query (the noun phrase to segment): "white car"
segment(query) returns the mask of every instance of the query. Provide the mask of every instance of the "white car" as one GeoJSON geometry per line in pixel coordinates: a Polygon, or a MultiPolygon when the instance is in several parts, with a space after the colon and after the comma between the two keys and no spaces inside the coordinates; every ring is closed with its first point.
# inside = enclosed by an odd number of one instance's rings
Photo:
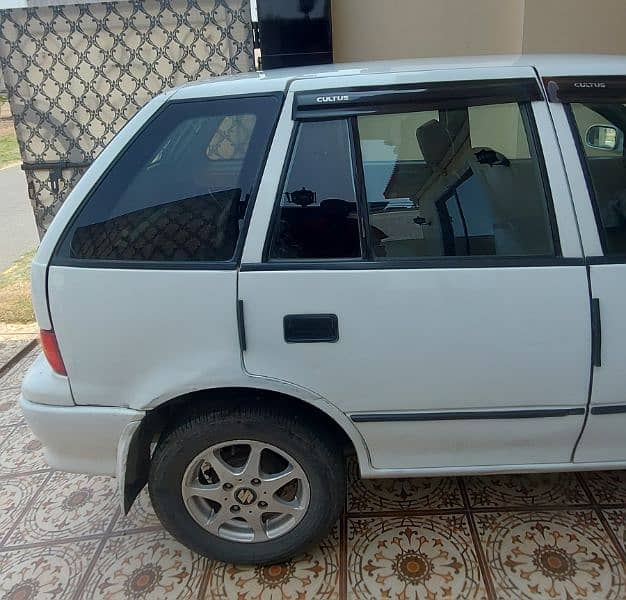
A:
{"type": "Polygon", "coordinates": [[[528,56],[373,63],[250,74],[183,86],[154,98],[108,145],[68,197],[45,236],[33,263],[33,298],[45,356],[38,357],[23,383],[21,406],[52,467],[69,471],[116,475],[125,512],[147,482],[158,518],[177,539],[201,554],[236,563],[266,563],[290,558],[323,536],[339,516],[345,493],[344,452],[354,452],[364,478],[626,468],[626,252],[625,57],[528,56]]]}

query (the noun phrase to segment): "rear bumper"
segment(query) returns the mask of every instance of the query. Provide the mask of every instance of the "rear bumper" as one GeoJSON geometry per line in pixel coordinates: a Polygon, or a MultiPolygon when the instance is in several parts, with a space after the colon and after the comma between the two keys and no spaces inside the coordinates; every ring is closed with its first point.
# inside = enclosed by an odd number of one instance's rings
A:
{"type": "Polygon", "coordinates": [[[60,470],[92,474],[115,475],[116,470],[118,446],[122,433],[128,424],[143,419],[145,412],[120,407],[78,406],[74,404],[68,379],[53,372],[41,353],[32,365],[23,381],[20,404],[25,417],[34,434],[42,442],[46,459],[51,466],[60,470]]]}
{"type": "Polygon", "coordinates": [[[55,406],[30,402],[23,393],[19,401],[25,417],[34,434],[43,444],[45,457],[50,466],[65,471],[116,476],[118,445],[122,432],[129,423],[142,420],[145,412],[122,408],[87,406],[55,406]]]}
{"type": "Polygon", "coordinates": [[[42,353],[40,352],[25,376],[22,385],[22,395],[29,401],[38,404],[43,404],[57,406],[74,406],[72,395],[67,377],[59,375],[53,371],[42,353]]]}

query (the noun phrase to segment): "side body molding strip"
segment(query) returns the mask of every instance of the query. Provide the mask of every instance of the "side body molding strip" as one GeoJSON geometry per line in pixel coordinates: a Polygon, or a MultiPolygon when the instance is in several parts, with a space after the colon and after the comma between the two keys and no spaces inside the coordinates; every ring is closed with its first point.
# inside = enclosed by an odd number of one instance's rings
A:
{"type": "Polygon", "coordinates": [[[585,407],[542,409],[499,410],[491,411],[474,410],[466,411],[422,412],[388,412],[354,413],[350,415],[353,422],[367,422],[430,421],[453,420],[484,420],[507,419],[528,419],[561,417],[575,415],[585,415],[585,407]]]}

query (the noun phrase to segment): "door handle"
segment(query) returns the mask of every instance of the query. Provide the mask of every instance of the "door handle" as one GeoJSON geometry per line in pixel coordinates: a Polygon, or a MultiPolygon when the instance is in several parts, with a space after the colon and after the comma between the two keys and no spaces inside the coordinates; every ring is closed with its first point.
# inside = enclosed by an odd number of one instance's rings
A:
{"type": "Polygon", "coordinates": [[[284,316],[283,323],[285,341],[289,343],[318,343],[322,342],[333,343],[338,341],[339,337],[338,319],[336,314],[294,314],[284,316]]]}

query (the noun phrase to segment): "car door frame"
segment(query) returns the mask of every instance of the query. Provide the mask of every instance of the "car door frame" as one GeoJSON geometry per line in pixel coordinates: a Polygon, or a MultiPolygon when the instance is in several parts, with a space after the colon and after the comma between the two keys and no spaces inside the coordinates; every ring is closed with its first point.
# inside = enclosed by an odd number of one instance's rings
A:
{"type": "MultiPolygon", "coordinates": [[[[295,107],[296,94],[300,92],[311,92],[365,86],[385,86],[389,88],[415,83],[507,79],[530,77],[536,79],[535,71],[526,67],[488,68],[481,67],[473,69],[457,69],[387,74],[358,75],[296,80],[290,85],[272,151],[273,161],[269,161],[260,187],[242,257],[241,271],[265,270],[268,266],[265,262],[267,245],[267,232],[271,230],[279,187],[283,179],[284,160],[291,155],[297,124],[292,118],[295,107]]],[[[561,246],[561,253],[556,262],[563,264],[582,265],[582,254],[575,217],[571,204],[568,187],[560,157],[558,145],[546,104],[543,99],[536,99],[531,108],[535,123],[534,134],[538,136],[537,147],[543,154],[546,183],[550,187],[555,221],[561,246]]],[[[387,469],[373,468],[370,443],[369,464],[364,464],[360,457],[361,470],[364,474],[391,476],[412,473],[490,472],[539,471],[569,468],[569,462],[552,463],[478,466],[453,468],[443,467],[401,469],[395,468],[387,469]]],[[[576,404],[576,412],[580,419],[576,433],[581,429],[585,406],[576,404]]],[[[332,261],[325,261],[325,268],[333,268],[332,261]]],[[[498,258],[501,266],[507,259],[498,258]]],[[[265,377],[256,372],[253,377],[265,377]]],[[[568,452],[573,451],[574,442],[568,452]]],[[[583,318],[589,318],[588,312],[583,318]]],[[[489,257],[484,261],[489,264],[489,257]]],[[[312,263],[309,268],[316,268],[312,263]]]]}
{"type": "MultiPolygon", "coordinates": [[[[533,78],[539,81],[533,68],[521,67],[489,67],[434,69],[430,71],[409,71],[397,73],[379,73],[351,75],[343,74],[324,77],[305,77],[292,80],[286,92],[283,106],[263,175],[259,187],[241,257],[241,265],[262,264],[266,253],[266,235],[274,217],[275,200],[283,178],[285,160],[290,156],[294,144],[297,127],[294,111],[296,95],[301,92],[356,87],[387,88],[401,88],[409,84],[463,82],[533,78]]],[[[542,150],[546,181],[551,191],[554,215],[558,229],[561,254],[559,258],[583,259],[577,222],[570,198],[570,186],[564,172],[559,143],[556,137],[547,101],[540,99],[532,103],[532,112],[535,122],[539,145],[542,150]]],[[[354,113],[347,111],[346,116],[354,113]]]]}
{"type": "Polygon", "coordinates": [[[584,428],[577,443],[573,457],[575,464],[601,464],[605,467],[622,468],[626,457],[624,453],[623,432],[626,425],[626,398],[620,402],[606,401],[619,383],[619,357],[614,354],[618,347],[609,328],[610,323],[617,315],[617,302],[604,293],[611,285],[616,267],[621,267],[621,275],[626,279],[626,255],[606,255],[601,233],[602,223],[594,188],[572,108],[570,103],[590,101],[626,103],[626,75],[617,73],[597,74],[584,73],[579,75],[560,74],[543,76],[543,82],[549,101],[549,108],[559,140],[565,169],[571,188],[573,205],[577,216],[589,281],[592,318],[591,329],[593,351],[590,361],[590,380],[588,405],[584,428]]]}

